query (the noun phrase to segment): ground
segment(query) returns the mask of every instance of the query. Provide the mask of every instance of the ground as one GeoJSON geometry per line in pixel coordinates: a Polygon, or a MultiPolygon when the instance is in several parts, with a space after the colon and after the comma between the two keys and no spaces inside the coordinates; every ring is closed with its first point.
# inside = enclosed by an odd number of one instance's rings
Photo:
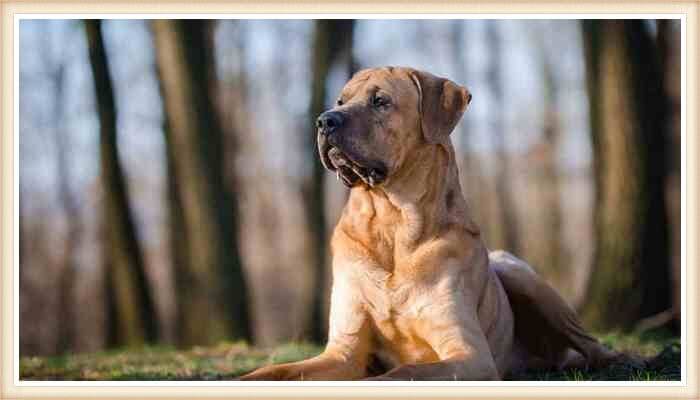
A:
{"type": "MultiPolygon", "coordinates": [[[[227,380],[260,366],[268,364],[298,360],[318,354],[322,347],[300,343],[292,343],[265,350],[250,347],[243,343],[222,343],[212,347],[195,347],[189,350],[178,350],[163,346],[108,351],[88,354],[73,354],[55,357],[21,357],[20,362],[20,375],[23,380],[210,380],[227,380]]],[[[640,335],[612,333],[598,336],[603,343],[618,350],[649,358],[647,367],[639,369],[626,365],[615,365],[599,370],[534,371],[511,378],[515,380],[645,380],[680,380],[680,339],[658,332],[640,335]]]]}

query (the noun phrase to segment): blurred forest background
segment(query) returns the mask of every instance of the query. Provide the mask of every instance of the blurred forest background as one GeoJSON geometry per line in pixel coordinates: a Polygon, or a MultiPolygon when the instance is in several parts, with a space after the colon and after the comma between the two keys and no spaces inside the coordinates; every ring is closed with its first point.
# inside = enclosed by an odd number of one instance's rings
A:
{"type": "Polygon", "coordinates": [[[681,28],[679,20],[220,20],[22,20],[19,27],[20,151],[20,355],[60,354],[150,343],[172,344],[182,348],[242,339],[265,347],[294,340],[324,342],[328,294],[328,239],[348,192],[322,169],[315,149],[314,117],[331,106],[345,81],[359,68],[388,65],[406,65],[444,76],[468,87],[475,97],[453,135],[465,194],[476,214],[489,248],[504,248],[530,261],[582,315],[586,326],[598,332],[666,327],[677,330],[680,317],[680,162],[681,28]]]}

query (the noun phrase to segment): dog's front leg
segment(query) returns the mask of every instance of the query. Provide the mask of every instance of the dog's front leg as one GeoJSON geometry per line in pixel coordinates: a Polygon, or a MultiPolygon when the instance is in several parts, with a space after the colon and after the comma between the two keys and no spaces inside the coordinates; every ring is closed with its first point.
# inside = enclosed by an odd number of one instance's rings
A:
{"type": "Polygon", "coordinates": [[[328,345],[322,354],[303,361],[266,366],[240,377],[239,380],[262,380],[266,381],[283,380],[349,380],[360,379],[366,376],[366,372],[369,349],[369,326],[366,319],[359,311],[355,316],[355,321],[350,322],[358,325],[350,331],[342,329],[353,326],[340,324],[331,327],[331,332],[328,345]]]}
{"type": "Polygon", "coordinates": [[[353,360],[347,359],[340,355],[327,351],[313,358],[297,362],[273,365],[263,367],[241,377],[239,379],[245,381],[307,380],[349,380],[362,378],[364,375],[364,367],[353,360]]]}
{"type": "Polygon", "coordinates": [[[464,350],[457,351],[437,362],[401,365],[379,376],[367,378],[367,380],[435,380],[439,381],[468,380],[482,381],[489,380],[500,380],[501,378],[485,338],[482,343],[479,339],[473,345],[466,343],[454,343],[464,350]]]}
{"type": "Polygon", "coordinates": [[[379,376],[368,379],[372,380],[500,380],[501,378],[486,337],[482,330],[475,308],[468,292],[461,290],[455,291],[456,295],[440,296],[440,289],[435,289],[436,301],[420,315],[421,320],[430,322],[419,325],[417,333],[428,343],[438,356],[441,361],[425,363],[401,365],[379,376]]]}
{"type": "Polygon", "coordinates": [[[330,315],[329,340],[325,350],[321,355],[310,359],[298,362],[266,366],[243,376],[239,380],[351,380],[365,378],[370,346],[370,332],[369,322],[363,305],[360,300],[361,292],[352,274],[344,273],[343,264],[338,262],[334,262],[334,278],[332,288],[330,315]]]}
{"type": "Polygon", "coordinates": [[[364,380],[399,380],[403,381],[420,380],[451,381],[454,380],[477,380],[481,381],[490,380],[499,380],[501,379],[492,361],[470,359],[465,355],[460,355],[449,359],[437,362],[418,364],[406,364],[395,368],[382,375],[376,376],[364,380]]]}

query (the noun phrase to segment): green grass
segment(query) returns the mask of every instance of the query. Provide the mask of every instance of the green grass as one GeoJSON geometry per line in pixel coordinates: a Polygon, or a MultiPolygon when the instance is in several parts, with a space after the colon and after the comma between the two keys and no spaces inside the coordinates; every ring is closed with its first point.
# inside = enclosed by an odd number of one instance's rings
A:
{"type": "Polygon", "coordinates": [[[611,333],[598,336],[602,343],[611,348],[633,355],[639,356],[647,360],[647,365],[641,369],[633,365],[623,364],[614,364],[602,369],[590,370],[573,369],[567,370],[527,371],[511,378],[514,380],[576,381],[669,381],[681,379],[681,347],[679,338],[671,336],[667,333],[658,331],[638,335],[630,334],[611,333]]]}
{"type": "MultiPolygon", "coordinates": [[[[87,354],[72,354],[54,357],[21,357],[20,362],[20,379],[25,380],[113,380],[120,381],[167,380],[228,380],[265,364],[300,360],[318,354],[322,348],[314,345],[299,343],[291,343],[268,350],[252,348],[243,343],[222,343],[212,347],[195,347],[189,350],[178,350],[168,347],[147,347],[139,349],[123,349],[87,354]]],[[[658,333],[643,335],[606,334],[600,337],[603,343],[616,349],[652,359],[643,370],[627,365],[613,365],[601,370],[530,371],[512,378],[514,380],[565,380],[569,381],[612,380],[646,381],[655,380],[680,380],[680,344],[679,339],[658,333]]]]}
{"type": "Polygon", "coordinates": [[[20,362],[20,378],[28,380],[213,380],[223,380],[230,379],[264,364],[294,361],[313,356],[320,352],[321,348],[313,345],[292,343],[280,346],[268,351],[251,348],[243,343],[221,343],[212,347],[195,347],[189,350],[178,350],[168,347],[146,347],[139,349],[125,349],[86,354],[67,355],[56,357],[21,357],[20,362]]]}

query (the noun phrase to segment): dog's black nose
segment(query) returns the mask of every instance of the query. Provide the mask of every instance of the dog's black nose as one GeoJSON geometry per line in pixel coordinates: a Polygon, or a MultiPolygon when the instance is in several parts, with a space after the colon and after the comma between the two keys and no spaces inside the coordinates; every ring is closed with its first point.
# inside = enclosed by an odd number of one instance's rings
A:
{"type": "Polygon", "coordinates": [[[343,116],[340,112],[334,111],[326,111],[317,118],[316,125],[320,132],[324,134],[328,134],[332,132],[338,128],[343,124],[344,120],[343,116]]]}

